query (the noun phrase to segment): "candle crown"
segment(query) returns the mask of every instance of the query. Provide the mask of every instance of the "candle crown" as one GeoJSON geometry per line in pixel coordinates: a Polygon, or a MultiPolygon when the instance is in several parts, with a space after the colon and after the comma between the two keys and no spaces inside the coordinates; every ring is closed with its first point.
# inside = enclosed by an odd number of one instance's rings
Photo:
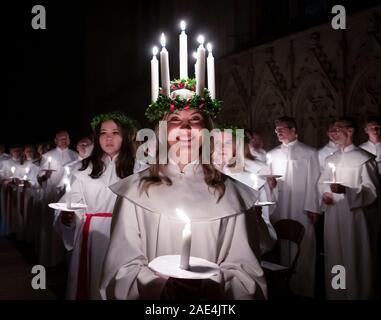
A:
{"type": "MultiPolygon", "coordinates": [[[[221,101],[215,100],[214,60],[206,59],[205,54],[205,50],[203,47],[205,40],[204,36],[200,35],[198,37],[199,46],[196,54],[197,60],[197,66],[200,70],[196,74],[196,79],[187,77],[187,68],[188,60],[187,45],[185,35],[183,31],[180,36],[180,78],[169,82],[166,75],[169,73],[168,51],[162,50],[160,54],[161,87],[157,88],[158,78],[157,66],[151,64],[152,86],[151,94],[153,102],[147,108],[145,114],[148,119],[152,122],[157,122],[163,119],[167,114],[182,110],[195,109],[212,119],[216,117],[221,108],[221,101]],[[208,73],[208,88],[206,88],[205,73],[208,73]],[[207,71],[205,65],[208,64],[207,71]],[[212,64],[212,68],[208,68],[212,64]]],[[[166,44],[166,37],[162,32],[160,42],[164,50],[166,44]]],[[[184,31],[186,26],[185,21],[181,21],[180,28],[184,31]]]]}

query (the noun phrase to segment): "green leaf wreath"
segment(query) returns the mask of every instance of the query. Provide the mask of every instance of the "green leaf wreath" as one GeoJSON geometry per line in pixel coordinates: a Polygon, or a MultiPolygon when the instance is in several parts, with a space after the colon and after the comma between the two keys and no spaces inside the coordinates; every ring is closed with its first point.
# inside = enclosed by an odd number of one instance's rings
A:
{"type": "Polygon", "coordinates": [[[137,123],[135,120],[131,119],[122,113],[118,112],[108,112],[110,113],[101,114],[94,117],[91,122],[91,126],[94,130],[103,122],[112,120],[117,121],[123,125],[125,125],[132,129],[138,128],[137,127],[137,123]]]}

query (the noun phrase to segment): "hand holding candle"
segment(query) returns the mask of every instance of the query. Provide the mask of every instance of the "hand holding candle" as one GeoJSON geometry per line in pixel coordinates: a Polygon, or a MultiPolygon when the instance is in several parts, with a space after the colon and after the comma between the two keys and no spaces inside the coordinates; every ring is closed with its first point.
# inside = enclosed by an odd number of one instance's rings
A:
{"type": "Polygon", "coordinates": [[[182,243],[181,247],[180,264],[180,268],[186,270],[190,269],[189,268],[189,264],[191,247],[191,227],[190,220],[182,210],[178,209],[176,209],[176,214],[177,212],[178,217],[186,223],[182,233],[182,243]]]}
{"type": "Polygon", "coordinates": [[[65,178],[64,182],[66,186],[65,190],[66,204],[67,209],[70,209],[71,207],[71,189],[70,182],[68,178],[65,178]]]}

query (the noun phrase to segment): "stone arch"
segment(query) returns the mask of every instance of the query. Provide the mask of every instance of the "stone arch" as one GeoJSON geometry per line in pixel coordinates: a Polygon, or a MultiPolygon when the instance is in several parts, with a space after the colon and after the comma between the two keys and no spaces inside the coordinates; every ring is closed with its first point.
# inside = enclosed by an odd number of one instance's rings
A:
{"type": "Polygon", "coordinates": [[[299,126],[299,138],[304,142],[316,148],[323,146],[327,141],[326,132],[329,122],[342,113],[342,102],[340,97],[327,79],[322,76],[319,72],[312,72],[303,79],[300,86],[297,88],[292,100],[293,110],[293,114],[299,126]]]}

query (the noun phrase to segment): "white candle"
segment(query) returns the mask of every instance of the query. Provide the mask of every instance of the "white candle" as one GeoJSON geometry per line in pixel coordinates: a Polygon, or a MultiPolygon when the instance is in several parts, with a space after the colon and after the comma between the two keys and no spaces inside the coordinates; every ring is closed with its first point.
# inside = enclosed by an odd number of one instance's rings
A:
{"type": "Polygon", "coordinates": [[[333,182],[336,183],[336,168],[334,164],[330,162],[329,164],[328,162],[328,165],[331,169],[332,170],[332,174],[333,182]]]}
{"type": "Polygon", "coordinates": [[[176,209],[177,214],[179,218],[183,220],[185,222],[185,226],[182,232],[182,242],[181,247],[180,264],[180,268],[186,270],[190,269],[189,268],[189,264],[191,247],[191,226],[189,218],[186,215],[182,210],[178,209],[176,209]]]}
{"type": "Polygon", "coordinates": [[[156,56],[158,52],[158,48],[154,46],[152,51],[153,55],[151,62],[151,98],[153,102],[157,100],[159,92],[159,66],[158,61],[156,56]]]}
{"type": "Polygon", "coordinates": [[[71,207],[71,189],[70,182],[67,178],[66,183],[65,193],[66,201],[66,206],[69,210],[71,207]]]}
{"type": "Polygon", "coordinates": [[[162,49],[160,53],[160,59],[161,79],[161,85],[163,90],[163,94],[166,96],[170,96],[170,80],[169,61],[168,52],[165,47],[166,45],[166,39],[164,33],[161,36],[161,41],[162,49]]]}
{"type": "Polygon", "coordinates": [[[11,168],[12,178],[14,176],[16,168],[13,166],[11,168]]]}
{"type": "Polygon", "coordinates": [[[199,46],[197,50],[197,61],[196,82],[196,94],[201,95],[203,95],[203,91],[205,87],[205,58],[206,54],[204,46],[203,47],[204,42],[204,38],[201,34],[198,38],[199,46]]]}
{"type": "Polygon", "coordinates": [[[188,77],[188,57],[187,40],[187,36],[185,32],[186,25],[185,21],[181,21],[180,26],[180,27],[182,31],[179,37],[180,39],[179,58],[180,56],[180,79],[187,79],[188,77]]]}
{"type": "Polygon", "coordinates": [[[214,58],[212,52],[212,45],[209,43],[208,42],[207,48],[208,52],[207,63],[207,69],[208,85],[208,89],[210,93],[212,99],[215,99],[215,69],[214,58]]]}
{"type": "Polygon", "coordinates": [[[272,172],[272,158],[270,154],[267,154],[266,156],[267,160],[268,168],[269,166],[270,175],[274,174],[272,172]]]}
{"type": "Polygon", "coordinates": [[[195,79],[197,79],[197,52],[193,52],[193,56],[195,60],[195,79]]]}
{"type": "Polygon", "coordinates": [[[51,166],[52,158],[50,155],[48,158],[48,170],[51,170],[51,166]]]}
{"type": "Polygon", "coordinates": [[[250,176],[253,182],[253,188],[258,191],[258,178],[256,174],[251,174],[250,176]]]}

